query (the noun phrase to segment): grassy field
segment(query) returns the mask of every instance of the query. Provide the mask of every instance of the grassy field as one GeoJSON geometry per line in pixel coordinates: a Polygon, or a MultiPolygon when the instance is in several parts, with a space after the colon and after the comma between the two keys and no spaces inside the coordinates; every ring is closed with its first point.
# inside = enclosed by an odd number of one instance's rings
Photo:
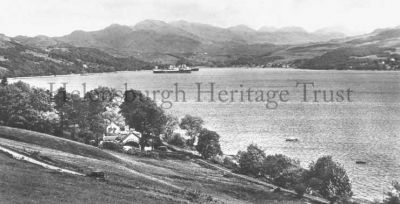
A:
{"type": "Polygon", "coordinates": [[[271,203],[280,201],[276,203],[307,203],[307,200],[299,199],[292,195],[283,192],[277,193],[272,192],[271,189],[242,179],[230,177],[218,171],[201,166],[190,160],[180,160],[140,158],[125,154],[102,150],[88,146],[42,134],[8,128],[0,127],[0,145],[4,147],[27,155],[31,155],[40,160],[68,169],[84,173],[88,173],[94,170],[104,171],[106,175],[105,181],[100,181],[90,177],[76,176],[54,172],[32,164],[13,159],[0,152],[0,203],[271,203]],[[107,155],[106,159],[98,159],[102,155],[107,155]],[[31,140],[38,138],[41,142],[31,140]],[[60,145],[55,149],[53,145],[60,145]],[[79,154],[74,150],[79,149],[79,154]]]}

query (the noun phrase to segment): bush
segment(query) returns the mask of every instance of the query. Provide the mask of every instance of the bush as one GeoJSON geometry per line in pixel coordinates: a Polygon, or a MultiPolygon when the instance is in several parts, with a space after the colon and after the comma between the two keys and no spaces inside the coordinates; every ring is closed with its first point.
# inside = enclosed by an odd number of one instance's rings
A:
{"type": "Polygon", "coordinates": [[[204,122],[202,119],[202,118],[194,116],[189,115],[185,115],[184,118],[182,118],[180,123],[179,126],[182,130],[186,130],[187,131],[186,133],[190,138],[187,140],[186,141],[187,146],[192,147],[195,141],[196,137],[198,137],[203,128],[202,126],[204,122]]]}
{"type": "Polygon", "coordinates": [[[273,182],[277,185],[288,188],[292,188],[298,184],[303,182],[304,173],[306,172],[304,169],[300,168],[294,168],[286,170],[285,170],[278,176],[273,179],[273,182]]]}
{"type": "Polygon", "coordinates": [[[127,154],[133,155],[139,157],[151,158],[156,159],[160,159],[160,154],[158,152],[152,151],[141,151],[133,148],[133,149],[127,151],[127,154]]]}
{"type": "Polygon", "coordinates": [[[306,190],[306,186],[303,184],[299,184],[295,185],[294,189],[297,194],[297,195],[299,198],[303,197],[304,193],[305,195],[306,190]]]}
{"type": "Polygon", "coordinates": [[[167,138],[167,142],[172,145],[174,145],[180,147],[185,147],[186,141],[185,142],[185,138],[182,137],[181,134],[177,133],[175,133],[169,138],[167,138]]]}
{"type": "Polygon", "coordinates": [[[113,142],[103,142],[102,144],[102,148],[111,150],[121,152],[123,151],[123,146],[121,144],[113,142]]]}
{"type": "Polygon", "coordinates": [[[249,174],[257,176],[261,173],[262,167],[263,162],[266,157],[264,151],[260,149],[257,145],[253,144],[252,144],[247,147],[247,151],[240,152],[238,153],[239,159],[239,161],[240,171],[245,174],[249,174]]]}
{"type": "Polygon", "coordinates": [[[239,167],[237,163],[231,158],[227,156],[224,158],[223,165],[225,167],[231,169],[237,169],[239,167]]]}
{"type": "Polygon", "coordinates": [[[299,165],[299,162],[281,154],[277,154],[275,155],[268,155],[263,162],[262,167],[262,172],[264,175],[268,175],[272,177],[272,178],[276,178],[278,176],[284,171],[290,168],[295,167],[299,165]]]}
{"type": "Polygon", "coordinates": [[[212,196],[205,194],[204,194],[199,190],[193,190],[185,189],[183,192],[184,197],[191,202],[196,203],[219,203],[219,202],[213,199],[212,196]]]}
{"type": "Polygon", "coordinates": [[[219,155],[214,155],[216,156],[211,157],[211,161],[217,164],[218,164],[222,165],[224,161],[223,157],[219,155]]]}
{"type": "Polygon", "coordinates": [[[91,140],[96,140],[96,138],[93,132],[91,131],[82,131],[77,134],[77,137],[79,138],[75,138],[73,139],[83,143],[88,144],[89,144],[91,140]]]}
{"type": "Polygon", "coordinates": [[[308,180],[308,186],[312,189],[320,189],[323,184],[323,181],[320,179],[314,177],[308,180]]]}

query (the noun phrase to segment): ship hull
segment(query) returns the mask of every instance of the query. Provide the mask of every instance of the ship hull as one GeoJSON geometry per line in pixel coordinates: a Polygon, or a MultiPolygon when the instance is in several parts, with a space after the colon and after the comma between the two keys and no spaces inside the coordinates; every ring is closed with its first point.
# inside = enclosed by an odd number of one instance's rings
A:
{"type": "Polygon", "coordinates": [[[159,74],[160,73],[191,73],[191,70],[153,70],[153,73],[159,74]]]}

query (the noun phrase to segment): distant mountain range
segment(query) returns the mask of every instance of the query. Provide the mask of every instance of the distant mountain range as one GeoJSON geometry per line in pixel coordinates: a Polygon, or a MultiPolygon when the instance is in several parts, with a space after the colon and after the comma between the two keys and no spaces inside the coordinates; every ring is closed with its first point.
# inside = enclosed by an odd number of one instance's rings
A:
{"type": "MultiPolygon", "coordinates": [[[[256,30],[244,25],[224,28],[198,23],[193,23],[184,21],[166,22],[154,20],[145,20],[133,26],[127,26],[114,24],[97,31],[74,31],[70,34],[59,37],[38,36],[34,37],[19,36],[12,38],[2,35],[0,39],[0,74],[8,72],[12,76],[58,74],[113,71],[124,70],[148,69],[157,64],[165,64],[186,63],[192,65],[217,66],[289,66],[302,68],[323,69],[369,69],[376,67],[383,69],[379,63],[384,63],[391,58],[391,62],[396,62],[400,46],[400,27],[375,30],[369,34],[359,36],[347,37],[333,29],[322,29],[310,33],[299,27],[274,28],[266,27],[256,30]]],[[[397,64],[390,67],[384,66],[385,69],[396,68],[397,64]]]]}
{"type": "MultiPolygon", "coordinates": [[[[87,47],[101,49],[111,54],[125,57],[132,56],[147,60],[159,54],[175,54],[179,55],[187,53],[210,53],[214,55],[227,54],[238,52],[247,52],[242,48],[254,45],[263,45],[267,51],[270,51],[270,44],[280,45],[289,44],[298,44],[324,41],[344,37],[344,34],[332,33],[309,33],[302,29],[297,27],[277,29],[271,32],[267,32],[262,30],[258,31],[252,29],[244,25],[227,28],[222,28],[200,23],[192,23],[184,21],[177,21],[169,23],[155,20],[145,20],[133,26],[127,26],[114,24],[104,29],[90,32],[80,31],[75,31],[68,35],[55,38],[48,38],[44,36],[40,36],[33,38],[29,38],[18,36],[16,39],[29,45],[42,47],[56,44],[60,42],[67,43],[79,47],[87,47]]],[[[151,61],[157,61],[156,57],[151,61]]]]}

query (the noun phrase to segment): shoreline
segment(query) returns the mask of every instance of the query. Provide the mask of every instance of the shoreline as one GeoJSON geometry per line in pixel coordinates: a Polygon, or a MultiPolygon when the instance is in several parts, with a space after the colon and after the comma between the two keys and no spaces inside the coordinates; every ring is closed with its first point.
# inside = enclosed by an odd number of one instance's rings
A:
{"type": "MultiPolygon", "coordinates": [[[[317,72],[321,71],[332,72],[362,72],[383,73],[391,73],[391,72],[395,73],[400,72],[400,70],[352,70],[348,69],[344,70],[336,69],[311,69],[289,68],[284,68],[276,67],[278,68],[270,67],[266,68],[258,67],[203,67],[200,69],[230,69],[251,70],[257,70],[278,71],[294,71],[317,72]]],[[[83,75],[81,74],[75,74],[53,75],[47,75],[29,76],[7,77],[9,79],[21,79],[42,78],[60,77],[81,76],[88,76],[100,74],[124,73],[139,72],[151,72],[151,70],[137,70],[135,71],[126,71],[104,72],[97,72],[87,73],[83,75]]]]}

